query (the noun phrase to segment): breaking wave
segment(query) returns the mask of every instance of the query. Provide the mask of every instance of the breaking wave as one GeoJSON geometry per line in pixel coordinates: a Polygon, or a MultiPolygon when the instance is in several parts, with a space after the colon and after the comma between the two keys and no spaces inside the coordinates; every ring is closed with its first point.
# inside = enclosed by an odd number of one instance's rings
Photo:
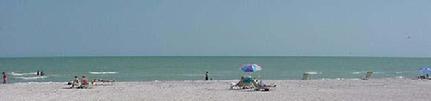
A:
{"type": "Polygon", "coordinates": [[[88,72],[91,74],[99,75],[108,74],[117,74],[119,72],[88,72]]]}
{"type": "Polygon", "coordinates": [[[11,72],[10,75],[17,76],[22,76],[31,75],[35,75],[38,73],[34,72],[22,73],[11,72]]]}
{"type": "Polygon", "coordinates": [[[322,74],[322,72],[305,72],[305,73],[314,75],[317,74],[322,74]]]}
{"type": "Polygon", "coordinates": [[[47,78],[47,76],[33,76],[29,77],[14,77],[16,78],[25,80],[29,80],[42,79],[47,78]]]}

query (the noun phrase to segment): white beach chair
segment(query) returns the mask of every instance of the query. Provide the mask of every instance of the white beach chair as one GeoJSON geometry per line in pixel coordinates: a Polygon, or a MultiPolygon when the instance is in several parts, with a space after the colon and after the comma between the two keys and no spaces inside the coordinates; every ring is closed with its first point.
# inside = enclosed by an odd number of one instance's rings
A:
{"type": "Polygon", "coordinates": [[[371,71],[367,72],[364,78],[362,78],[362,80],[366,80],[370,79],[373,73],[374,72],[369,72],[371,71]]]}

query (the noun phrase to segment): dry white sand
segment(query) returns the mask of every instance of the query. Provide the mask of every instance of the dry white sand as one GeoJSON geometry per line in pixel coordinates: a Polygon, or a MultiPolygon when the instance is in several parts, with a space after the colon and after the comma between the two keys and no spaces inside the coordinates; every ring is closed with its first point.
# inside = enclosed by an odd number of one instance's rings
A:
{"type": "Polygon", "coordinates": [[[229,90],[230,82],[236,82],[231,80],[211,81],[157,81],[135,82],[118,82],[111,86],[95,86],[91,89],[63,89],[69,86],[64,83],[51,83],[47,82],[41,83],[27,83],[5,84],[0,84],[0,101],[57,101],[61,100],[66,101],[76,101],[80,100],[93,101],[137,101],[135,100],[144,101],[164,100],[187,101],[256,101],[334,101],[421,101],[431,101],[431,81],[427,80],[391,79],[377,79],[375,80],[310,80],[306,81],[300,80],[276,80],[264,81],[267,83],[274,83],[278,86],[267,92],[248,90],[229,90]]]}

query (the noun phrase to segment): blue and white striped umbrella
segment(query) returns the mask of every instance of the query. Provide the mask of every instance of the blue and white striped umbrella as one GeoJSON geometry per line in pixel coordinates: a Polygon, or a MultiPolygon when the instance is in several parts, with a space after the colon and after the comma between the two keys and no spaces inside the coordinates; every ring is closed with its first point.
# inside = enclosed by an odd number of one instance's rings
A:
{"type": "Polygon", "coordinates": [[[418,70],[420,72],[418,73],[425,74],[431,74],[431,68],[427,67],[423,67],[418,70]]]}
{"type": "Polygon", "coordinates": [[[262,69],[261,66],[260,66],[256,64],[245,64],[241,66],[240,71],[241,69],[244,73],[245,72],[249,73],[258,71],[262,69]]]}

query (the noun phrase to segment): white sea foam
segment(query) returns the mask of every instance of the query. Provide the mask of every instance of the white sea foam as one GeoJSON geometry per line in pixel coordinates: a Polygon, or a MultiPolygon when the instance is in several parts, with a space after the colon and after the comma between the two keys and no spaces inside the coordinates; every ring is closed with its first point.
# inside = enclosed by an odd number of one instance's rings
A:
{"type": "Polygon", "coordinates": [[[347,80],[362,80],[359,78],[350,78],[347,80]]]}
{"type": "Polygon", "coordinates": [[[19,76],[32,75],[36,75],[38,73],[34,72],[22,73],[11,72],[10,74],[14,76],[19,76]]]}
{"type": "Polygon", "coordinates": [[[344,78],[335,78],[335,80],[344,80],[344,78]]]}
{"type": "Polygon", "coordinates": [[[322,74],[322,72],[305,72],[305,73],[313,75],[318,74],[322,74]]]}
{"type": "Polygon", "coordinates": [[[203,74],[181,74],[179,75],[186,76],[194,77],[197,76],[203,76],[203,74]]]}
{"type": "Polygon", "coordinates": [[[322,78],[319,80],[360,80],[362,79],[356,78],[322,78]]]}
{"type": "Polygon", "coordinates": [[[64,84],[67,82],[54,82],[51,81],[47,82],[18,82],[13,84],[22,85],[27,85],[40,84],[64,84]]]}
{"type": "Polygon", "coordinates": [[[117,74],[119,72],[88,72],[91,74],[101,75],[106,74],[117,74]]]}
{"type": "Polygon", "coordinates": [[[372,72],[375,74],[384,74],[386,72],[372,72]]]}
{"type": "MultiPolygon", "coordinates": [[[[350,74],[363,74],[368,73],[366,71],[363,71],[359,72],[353,72],[350,74]]],[[[375,74],[384,74],[386,72],[372,72],[375,74]]]]}
{"type": "Polygon", "coordinates": [[[362,72],[352,72],[352,74],[360,74],[364,72],[362,72]]]}
{"type": "Polygon", "coordinates": [[[32,76],[28,77],[14,77],[16,78],[25,80],[29,80],[42,79],[47,78],[47,76],[32,76]]]}

